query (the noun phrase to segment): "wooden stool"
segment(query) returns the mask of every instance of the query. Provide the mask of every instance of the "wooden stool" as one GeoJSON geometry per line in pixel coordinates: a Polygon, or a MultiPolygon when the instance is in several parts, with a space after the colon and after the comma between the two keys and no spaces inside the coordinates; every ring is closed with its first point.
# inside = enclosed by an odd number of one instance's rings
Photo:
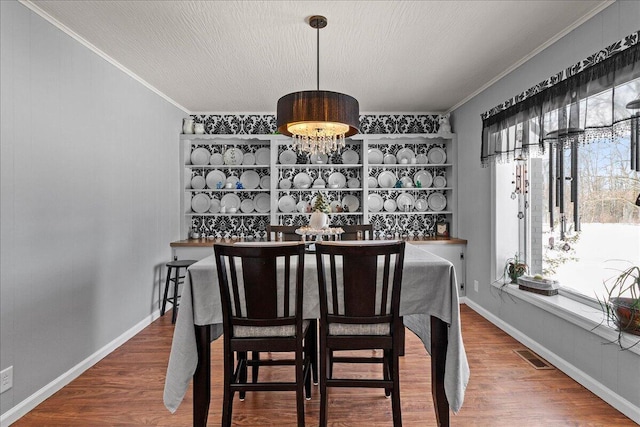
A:
{"type": "Polygon", "coordinates": [[[163,300],[161,310],[161,316],[164,316],[167,301],[171,302],[173,306],[172,323],[175,324],[177,318],[178,304],[178,285],[182,283],[185,276],[180,274],[180,269],[185,267],[185,275],[186,273],[186,269],[197,260],[177,260],[166,263],[167,270],[166,281],[163,300]],[[173,282],[173,297],[169,297],[168,294],[170,282],[173,282]],[[170,277],[173,270],[174,272],[174,277],[170,277]]]}

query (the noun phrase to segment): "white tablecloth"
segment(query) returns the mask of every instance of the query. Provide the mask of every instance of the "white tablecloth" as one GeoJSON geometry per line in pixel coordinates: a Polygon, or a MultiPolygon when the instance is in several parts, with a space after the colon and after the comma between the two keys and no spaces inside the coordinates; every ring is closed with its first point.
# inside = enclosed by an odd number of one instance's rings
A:
{"type": "MultiPolygon", "coordinates": [[[[401,294],[400,315],[404,317],[404,324],[420,338],[428,352],[430,352],[430,316],[434,316],[449,324],[445,372],[445,391],[450,408],[456,413],[462,406],[469,377],[469,368],[461,336],[459,302],[454,268],[450,262],[427,251],[416,245],[406,244],[401,294]]],[[[196,368],[198,359],[194,325],[212,325],[212,340],[220,337],[222,333],[222,311],[214,257],[212,255],[188,267],[182,293],[166,377],[164,393],[164,404],[171,412],[175,412],[182,401],[196,368]]],[[[315,255],[306,255],[305,261],[304,318],[319,318],[319,303],[315,255]]]]}

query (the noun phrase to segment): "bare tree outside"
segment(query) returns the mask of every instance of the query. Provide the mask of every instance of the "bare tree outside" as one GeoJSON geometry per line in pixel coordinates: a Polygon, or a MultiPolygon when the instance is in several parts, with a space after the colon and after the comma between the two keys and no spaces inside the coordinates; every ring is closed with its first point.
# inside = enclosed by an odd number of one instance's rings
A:
{"type": "MultiPolygon", "coordinates": [[[[637,172],[631,170],[629,158],[630,143],[628,137],[612,140],[583,144],[579,146],[578,191],[578,204],[581,231],[577,232],[572,216],[573,203],[565,197],[565,217],[567,221],[567,232],[564,239],[560,239],[559,226],[560,215],[555,215],[553,227],[549,223],[548,213],[545,221],[542,241],[548,243],[543,252],[543,273],[560,281],[561,285],[589,297],[601,295],[603,291],[602,282],[615,275],[617,270],[625,268],[631,263],[640,264],[640,208],[634,204],[640,192],[640,178],[637,172]]],[[[545,212],[548,212],[548,199],[549,183],[545,181],[544,202],[545,212]]],[[[547,159],[544,164],[546,178],[549,165],[547,159]]]]}

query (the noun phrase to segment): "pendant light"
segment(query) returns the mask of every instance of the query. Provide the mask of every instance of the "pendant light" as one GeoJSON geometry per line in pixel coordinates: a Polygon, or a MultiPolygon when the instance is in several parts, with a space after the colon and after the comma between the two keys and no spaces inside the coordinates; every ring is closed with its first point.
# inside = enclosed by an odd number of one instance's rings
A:
{"type": "Polygon", "coordinates": [[[277,128],[280,133],[292,137],[295,150],[312,154],[326,154],[345,146],[345,138],[359,133],[359,104],[356,99],[348,95],[335,92],[319,90],[319,30],[327,25],[327,18],[317,15],[310,18],[308,24],[317,31],[317,87],[315,91],[303,91],[287,94],[279,99],[277,105],[277,128]]]}

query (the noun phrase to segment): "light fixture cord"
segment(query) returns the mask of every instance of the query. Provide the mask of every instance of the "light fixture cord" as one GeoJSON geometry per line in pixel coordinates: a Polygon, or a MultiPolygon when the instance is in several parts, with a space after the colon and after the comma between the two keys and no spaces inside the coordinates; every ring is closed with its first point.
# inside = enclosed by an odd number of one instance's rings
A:
{"type": "Polygon", "coordinates": [[[319,34],[320,26],[319,23],[316,27],[317,33],[317,89],[319,92],[319,34]]]}

